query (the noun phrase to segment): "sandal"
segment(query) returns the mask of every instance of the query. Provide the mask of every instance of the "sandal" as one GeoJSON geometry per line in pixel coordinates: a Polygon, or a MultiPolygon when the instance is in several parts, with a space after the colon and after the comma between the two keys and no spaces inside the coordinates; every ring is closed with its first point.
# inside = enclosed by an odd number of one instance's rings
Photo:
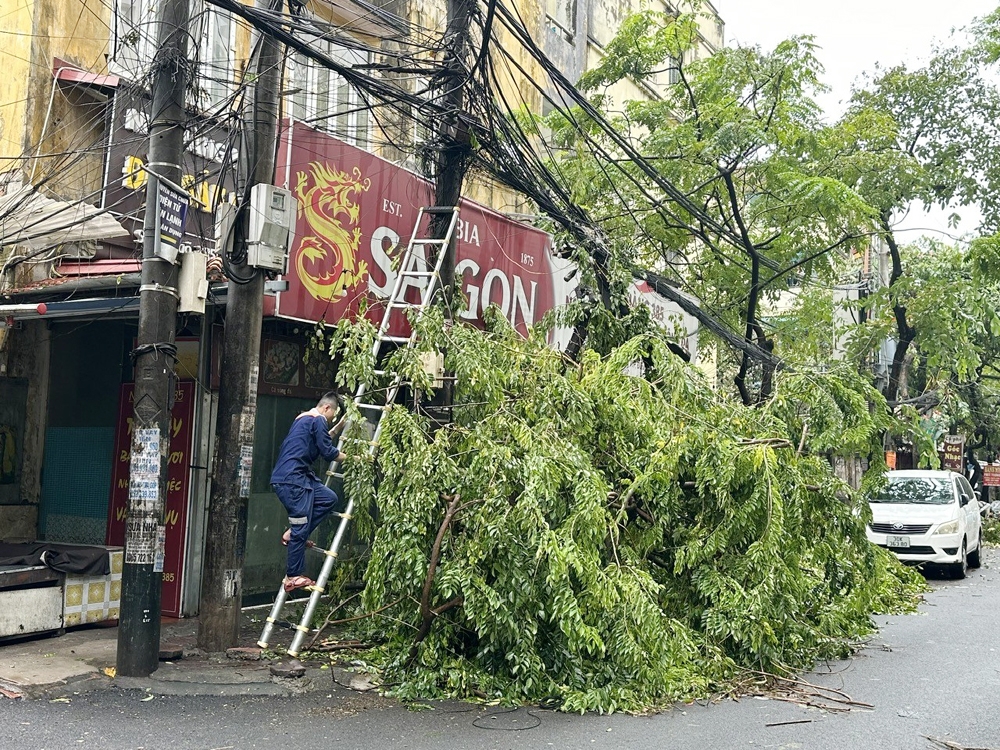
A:
{"type": "Polygon", "coordinates": [[[300,588],[315,586],[315,581],[305,576],[298,576],[290,577],[286,576],[283,580],[283,586],[285,593],[290,592],[300,588]]]}
{"type": "MultiPolygon", "coordinates": [[[[287,547],[289,543],[291,530],[289,529],[284,532],[281,538],[282,545],[287,547]]],[[[315,541],[307,540],[305,544],[306,548],[311,548],[315,547],[315,541]]]]}

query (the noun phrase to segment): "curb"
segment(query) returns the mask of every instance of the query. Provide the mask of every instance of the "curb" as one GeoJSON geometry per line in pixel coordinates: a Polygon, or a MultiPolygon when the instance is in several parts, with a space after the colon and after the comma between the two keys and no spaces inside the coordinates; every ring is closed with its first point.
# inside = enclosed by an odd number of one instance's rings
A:
{"type": "Polygon", "coordinates": [[[96,671],[79,675],[68,680],[45,684],[22,685],[0,680],[0,699],[27,700],[52,700],[72,698],[81,694],[110,690],[136,690],[158,696],[199,696],[232,697],[247,696],[292,697],[313,691],[328,689],[332,683],[347,684],[354,675],[346,672],[335,676],[331,668],[308,667],[305,676],[294,678],[273,677],[266,668],[253,675],[240,674],[239,665],[248,663],[233,661],[233,679],[226,679],[225,670],[208,673],[201,669],[192,669],[187,673],[180,671],[168,675],[144,677],[107,676],[96,671]]]}
{"type": "Polygon", "coordinates": [[[188,696],[212,696],[231,697],[252,695],[257,696],[277,696],[286,697],[294,694],[289,688],[270,682],[228,683],[203,683],[174,680],[159,680],[152,678],[140,678],[118,677],[112,682],[114,686],[123,689],[132,689],[141,690],[155,695],[188,696]]]}
{"type": "Polygon", "coordinates": [[[27,700],[51,700],[110,688],[112,683],[109,677],[95,671],[70,678],[64,681],[42,684],[20,685],[5,681],[0,683],[0,688],[5,688],[4,696],[8,692],[12,692],[16,695],[7,695],[8,698],[27,700]]]}

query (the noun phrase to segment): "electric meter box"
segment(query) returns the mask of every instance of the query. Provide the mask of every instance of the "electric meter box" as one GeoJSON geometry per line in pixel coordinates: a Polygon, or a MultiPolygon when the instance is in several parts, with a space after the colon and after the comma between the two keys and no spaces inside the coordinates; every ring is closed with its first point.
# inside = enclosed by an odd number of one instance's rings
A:
{"type": "Polygon", "coordinates": [[[287,269],[287,255],[294,236],[294,229],[297,212],[297,203],[290,191],[271,185],[260,183],[251,188],[250,215],[247,251],[247,264],[254,267],[284,273],[287,269]]]}

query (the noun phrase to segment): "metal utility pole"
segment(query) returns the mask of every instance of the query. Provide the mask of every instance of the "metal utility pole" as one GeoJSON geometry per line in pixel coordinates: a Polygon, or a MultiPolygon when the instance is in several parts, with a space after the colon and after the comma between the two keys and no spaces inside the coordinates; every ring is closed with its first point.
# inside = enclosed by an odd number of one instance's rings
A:
{"type": "MultiPolygon", "coordinates": [[[[238,643],[241,611],[242,571],[244,561],[253,449],[264,287],[264,277],[261,271],[246,264],[246,219],[245,215],[236,224],[236,258],[231,259],[228,289],[216,437],[217,441],[207,526],[205,560],[199,621],[198,646],[208,652],[222,651],[238,643]]],[[[261,39],[252,104],[245,123],[249,150],[250,184],[272,183],[275,169],[282,47],[272,36],[264,35],[261,39]]],[[[257,7],[280,13],[284,4],[283,0],[257,0],[257,7]]]]}
{"type": "Polygon", "coordinates": [[[166,239],[161,224],[161,182],[168,201],[172,192],[174,204],[163,209],[179,231],[172,237],[175,251],[181,235],[186,202],[182,193],[171,191],[164,181],[180,184],[186,114],[184,98],[188,75],[187,43],[189,19],[189,0],[163,0],[159,19],[158,48],[153,61],[152,103],[147,164],[149,168],[144,223],[138,340],[133,354],[135,383],[129,494],[116,665],[120,676],[146,677],[158,668],[162,573],[162,546],[170,434],[171,408],[173,403],[178,269],[173,260],[156,254],[166,239]]]}

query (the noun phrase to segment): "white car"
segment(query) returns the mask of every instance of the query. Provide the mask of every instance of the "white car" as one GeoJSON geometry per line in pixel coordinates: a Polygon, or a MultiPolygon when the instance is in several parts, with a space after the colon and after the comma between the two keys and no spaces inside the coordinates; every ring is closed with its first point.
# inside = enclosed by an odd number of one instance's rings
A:
{"type": "Polygon", "coordinates": [[[866,531],[870,541],[895,553],[901,561],[912,564],[925,563],[947,566],[954,577],[965,578],[968,567],[980,567],[982,536],[979,503],[971,486],[965,477],[952,471],[920,470],[902,470],[888,472],[886,485],[879,495],[869,499],[873,517],[866,531]]]}

